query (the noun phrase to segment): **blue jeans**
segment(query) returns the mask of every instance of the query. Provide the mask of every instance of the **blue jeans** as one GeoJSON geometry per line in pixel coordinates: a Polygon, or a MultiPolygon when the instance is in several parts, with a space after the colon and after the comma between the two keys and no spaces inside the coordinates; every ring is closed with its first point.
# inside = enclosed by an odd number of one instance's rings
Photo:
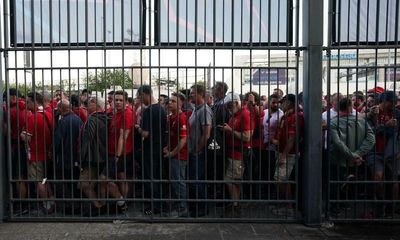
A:
{"type": "Polygon", "coordinates": [[[171,176],[171,180],[174,180],[178,182],[172,182],[172,188],[174,196],[175,197],[180,200],[178,204],[178,208],[181,209],[186,209],[187,207],[186,199],[187,199],[186,183],[181,180],[186,180],[186,174],[187,162],[172,158],[171,160],[170,158],[171,176]]]}
{"type": "MultiPolygon", "coordinates": [[[[204,182],[205,178],[205,152],[203,151],[198,154],[194,155],[195,154],[190,154],[189,165],[189,179],[191,180],[195,180],[195,182],[191,182],[189,185],[189,195],[190,199],[206,199],[206,186],[204,182]]],[[[190,205],[192,205],[192,207],[196,207],[197,205],[198,211],[205,211],[205,202],[198,202],[190,205]]]]}
{"type": "Polygon", "coordinates": [[[144,180],[148,180],[144,184],[144,197],[148,199],[153,199],[159,201],[154,201],[146,202],[145,205],[146,210],[152,210],[155,212],[161,211],[161,205],[162,205],[160,201],[161,197],[161,186],[160,182],[152,182],[152,180],[161,180],[161,173],[160,162],[161,156],[155,152],[158,150],[155,150],[152,157],[149,153],[145,153],[145,154],[143,160],[143,164],[144,180]]]}

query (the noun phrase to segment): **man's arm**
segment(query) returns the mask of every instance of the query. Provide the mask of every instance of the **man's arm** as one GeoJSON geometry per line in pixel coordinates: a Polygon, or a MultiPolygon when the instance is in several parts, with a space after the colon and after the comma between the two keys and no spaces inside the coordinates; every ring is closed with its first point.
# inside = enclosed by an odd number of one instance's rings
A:
{"type": "Polygon", "coordinates": [[[123,154],[124,146],[124,142],[125,144],[131,130],[129,129],[120,129],[120,133],[117,144],[117,151],[115,152],[115,156],[118,157],[122,155],[123,154]]]}
{"type": "Polygon", "coordinates": [[[34,126],[33,122],[31,118],[33,118],[33,115],[30,115],[27,119],[27,127],[26,131],[23,131],[20,135],[21,139],[26,142],[28,143],[30,142],[34,132],[34,126]]]}
{"type": "Polygon", "coordinates": [[[142,136],[144,138],[148,138],[150,133],[149,131],[145,131],[142,129],[140,129],[139,132],[142,136]]]}
{"type": "Polygon", "coordinates": [[[355,157],[354,155],[347,146],[339,137],[337,126],[333,124],[332,123],[330,128],[331,134],[331,139],[332,147],[334,147],[334,149],[340,152],[346,160],[351,159],[355,157]]]}
{"type": "MultiPolygon", "coordinates": [[[[235,138],[241,140],[245,142],[249,142],[251,140],[252,132],[251,130],[243,131],[244,132],[236,131],[235,131],[231,128],[227,129],[231,132],[234,137],[235,138]]],[[[227,123],[226,126],[228,126],[227,123]]]]}
{"type": "Polygon", "coordinates": [[[282,153],[279,153],[279,159],[278,164],[281,165],[285,163],[286,161],[286,154],[290,153],[292,150],[295,144],[295,136],[293,135],[289,135],[287,140],[287,144],[286,144],[285,148],[282,153]]]}
{"type": "Polygon", "coordinates": [[[187,141],[187,137],[181,137],[178,142],[178,145],[168,154],[171,156],[176,156],[185,145],[187,141]]]}
{"type": "Polygon", "coordinates": [[[152,114],[148,111],[151,109],[145,109],[144,113],[143,111],[142,122],[142,126],[137,125],[135,126],[137,129],[139,133],[142,137],[144,139],[148,138],[150,134],[150,114],[152,114]]]}
{"type": "Polygon", "coordinates": [[[369,125],[370,124],[366,124],[367,128],[366,136],[364,138],[360,146],[355,152],[358,156],[363,156],[367,154],[373,147],[375,143],[375,135],[372,129],[369,125]]]}
{"type": "Polygon", "coordinates": [[[202,125],[202,130],[203,134],[200,137],[197,143],[196,150],[197,153],[204,149],[205,145],[206,146],[208,138],[210,137],[211,127],[211,125],[204,125],[203,127],[202,125]]]}

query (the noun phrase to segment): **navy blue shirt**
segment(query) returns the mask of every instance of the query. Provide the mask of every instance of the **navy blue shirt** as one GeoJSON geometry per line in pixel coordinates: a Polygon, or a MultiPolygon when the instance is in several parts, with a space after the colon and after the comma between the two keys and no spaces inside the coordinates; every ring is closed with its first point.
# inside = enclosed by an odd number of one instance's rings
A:
{"type": "Polygon", "coordinates": [[[83,123],[79,117],[74,113],[70,113],[63,116],[57,123],[54,135],[54,151],[55,162],[57,166],[66,169],[72,169],[75,164],[79,162],[78,147],[79,138],[80,132],[81,127],[83,123]]]}

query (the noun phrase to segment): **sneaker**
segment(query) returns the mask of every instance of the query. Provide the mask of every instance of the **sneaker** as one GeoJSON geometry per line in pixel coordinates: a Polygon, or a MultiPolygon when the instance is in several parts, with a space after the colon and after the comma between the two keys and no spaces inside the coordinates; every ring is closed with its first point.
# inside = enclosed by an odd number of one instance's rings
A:
{"type": "Polygon", "coordinates": [[[146,216],[151,216],[159,214],[161,214],[161,211],[156,209],[155,209],[148,208],[144,210],[143,214],[146,216]]]}
{"type": "Polygon", "coordinates": [[[118,213],[126,213],[128,210],[128,206],[125,202],[122,206],[117,205],[117,209],[118,213]]]}

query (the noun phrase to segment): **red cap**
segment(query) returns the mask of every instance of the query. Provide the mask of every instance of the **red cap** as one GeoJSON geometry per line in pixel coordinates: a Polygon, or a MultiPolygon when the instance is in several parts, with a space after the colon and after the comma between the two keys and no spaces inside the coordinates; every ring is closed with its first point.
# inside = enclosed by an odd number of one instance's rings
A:
{"type": "Polygon", "coordinates": [[[383,88],[379,86],[376,87],[369,90],[368,91],[367,93],[374,93],[375,92],[380,94],[384,92],[384,88],[383,88]]]}

